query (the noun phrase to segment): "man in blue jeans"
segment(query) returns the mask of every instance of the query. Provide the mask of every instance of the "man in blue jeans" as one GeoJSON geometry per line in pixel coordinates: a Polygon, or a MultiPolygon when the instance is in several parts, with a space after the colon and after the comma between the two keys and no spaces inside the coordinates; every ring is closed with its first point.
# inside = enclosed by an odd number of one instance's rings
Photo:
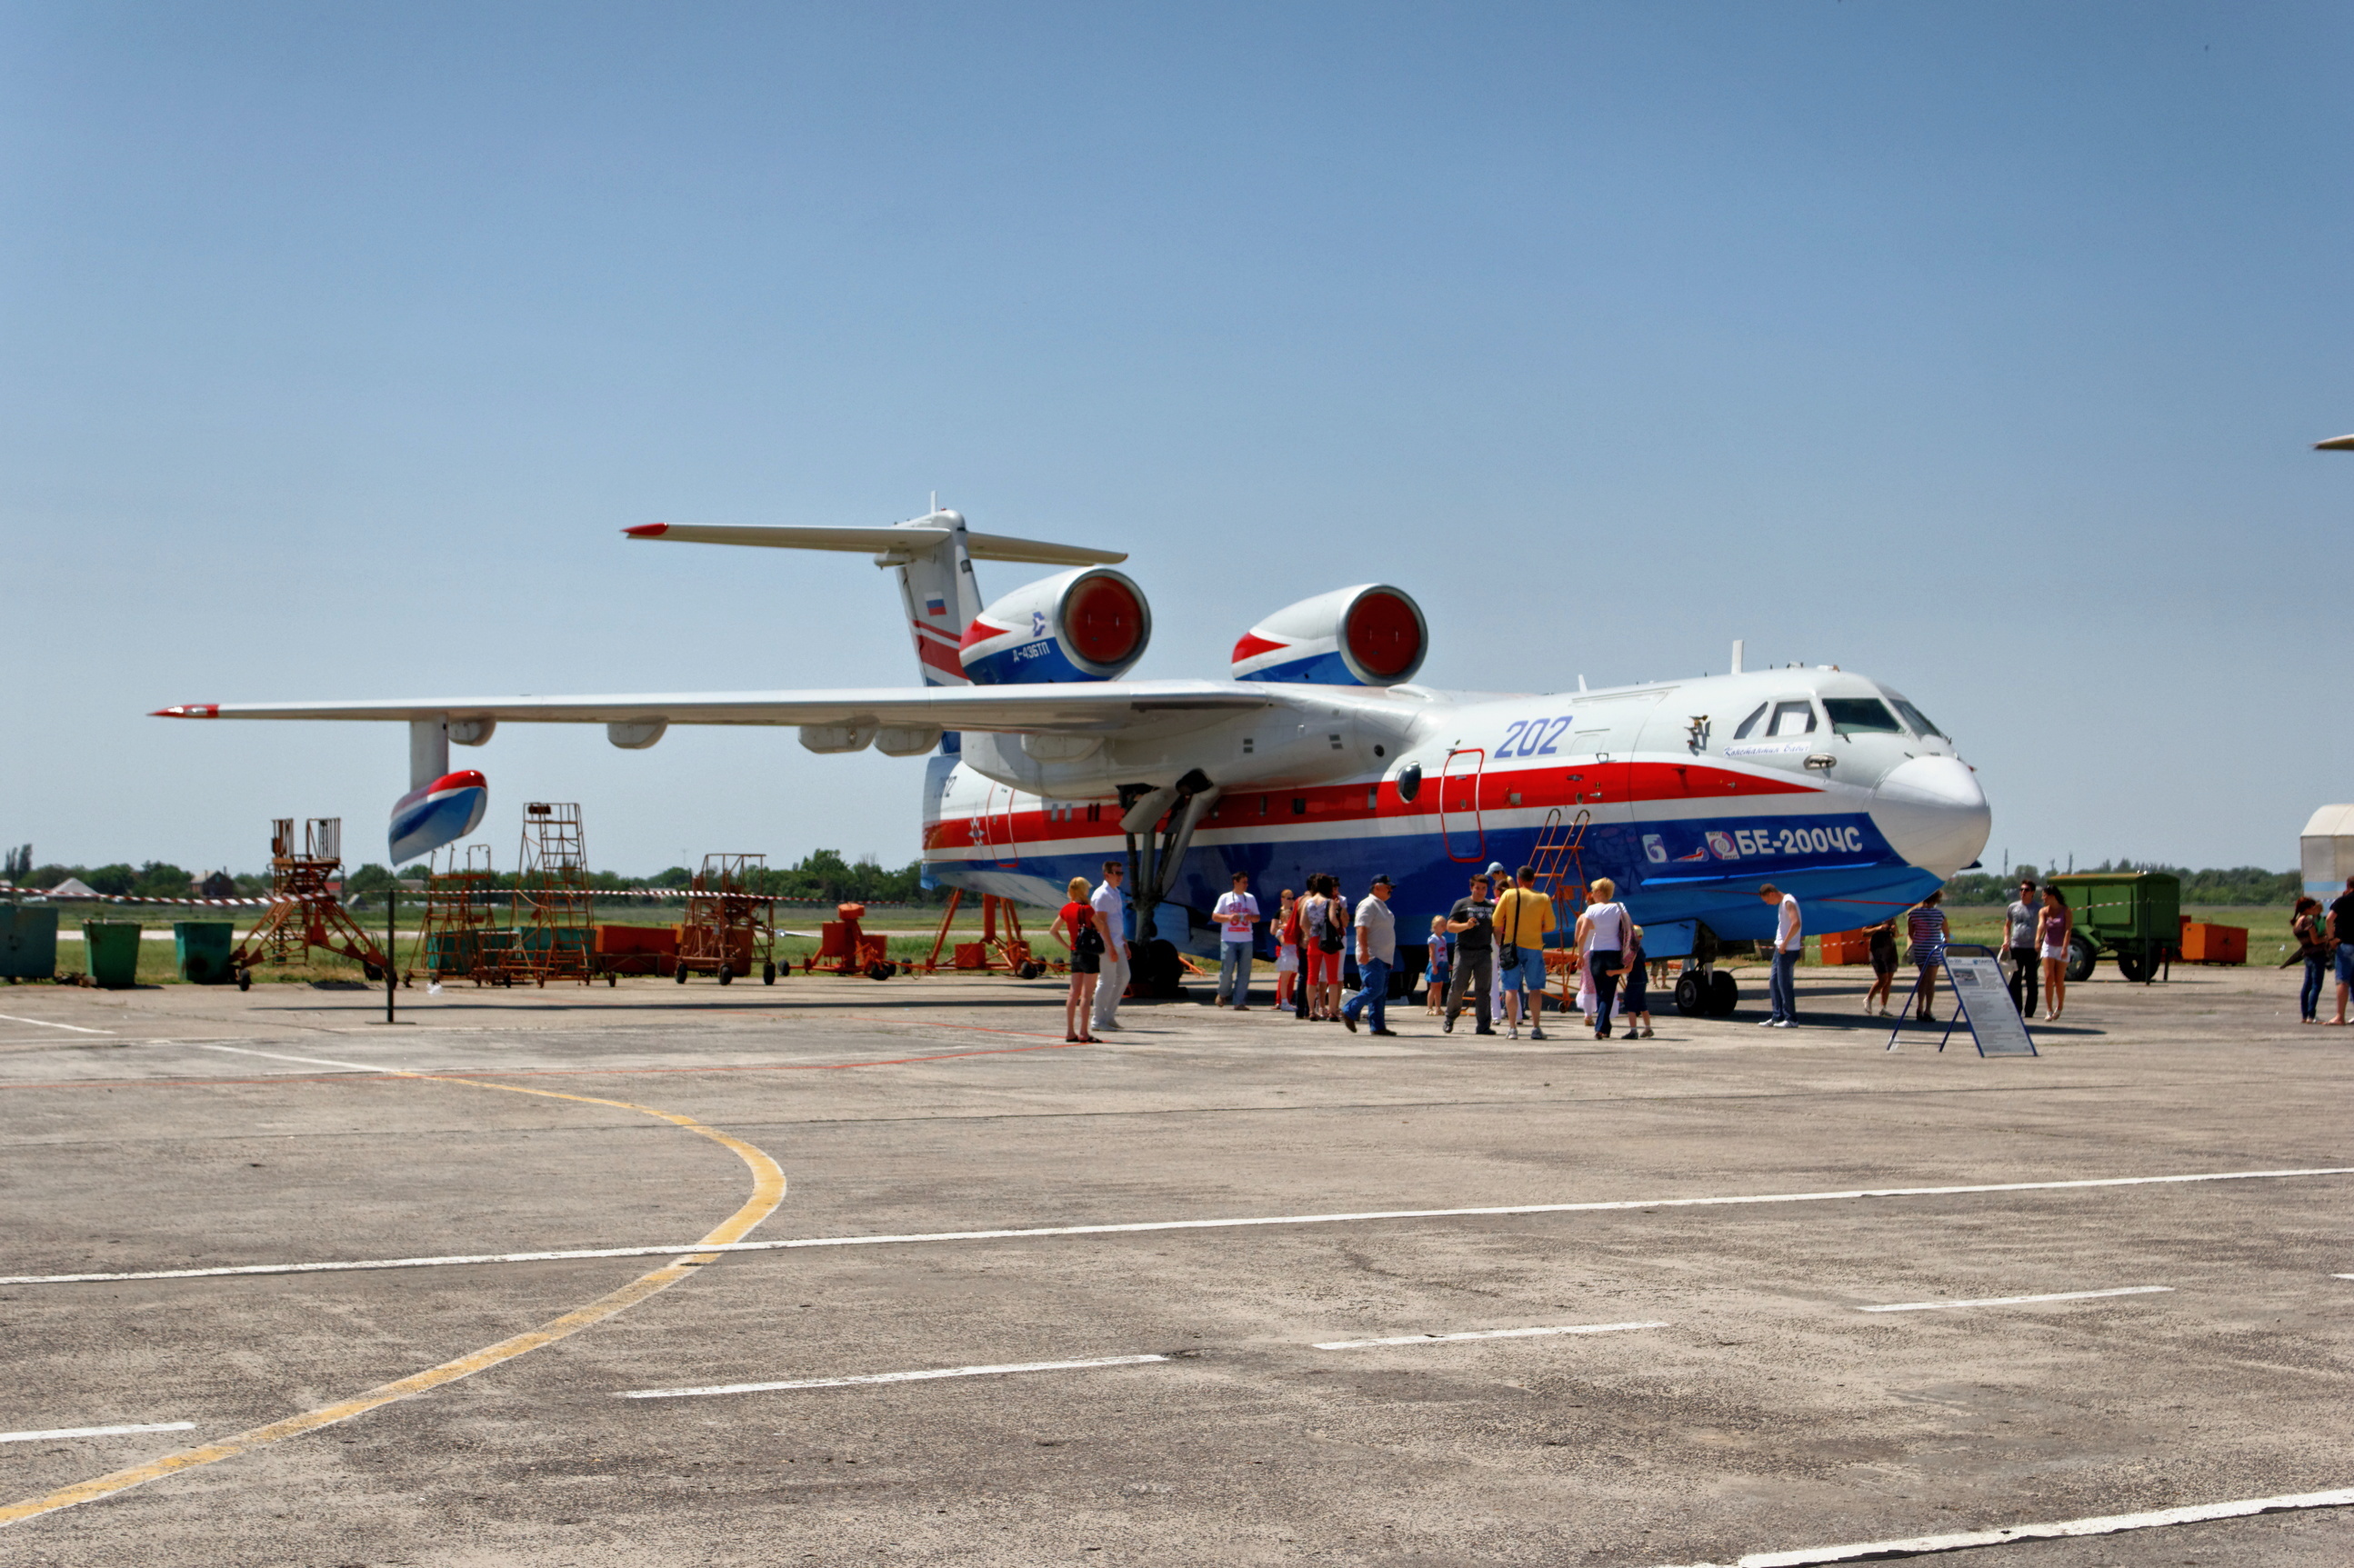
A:
{"type": "Polygon", "coordinates": [[[1772,884],[1763,885],[1759,895],[1766,904],[1777,906],[1776,927],[1772,950],[1772,963],[1769,987],[1771,1012],[1764,1026],[1787,1027],[1796,1024],[1795,969],[1804,947],[1801,916],[1796,895],[1783,894],[1772,884]]]}
{"type": "Polygon", "coordinates": [[[1392,878],[1384,874],[1373,878],[1370,895],[1360,903],[1354,917],[1355,951],[1363,986],[1341,1008],[1343,1025],[1353,1033],[1361,1012],[1370,1010],[1372,1035],[1387,1037],[1394,1033],[1385,1028],[1385,1003],[1390,974],[1396,959],[1395,920],[1387,905],[1393,890],[1392,878]]]}

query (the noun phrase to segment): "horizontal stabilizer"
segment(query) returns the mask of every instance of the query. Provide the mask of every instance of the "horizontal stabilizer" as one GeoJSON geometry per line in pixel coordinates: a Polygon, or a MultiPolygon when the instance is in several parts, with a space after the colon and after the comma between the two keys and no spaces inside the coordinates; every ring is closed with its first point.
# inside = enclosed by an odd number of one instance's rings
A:
{"type": "MultiPolygon", "coordinates": [[[[624,529],[629,537],[638,539],[873,554],[905,560],[948,541],[949,529],[915,524],[893,527],[855,527],[688,524],[656,523],[624,529]]],[[[967,553],[972,559],[1066,566],[1111,565],[1125,561],[1128,554],[966,531],[967,553]]]]}

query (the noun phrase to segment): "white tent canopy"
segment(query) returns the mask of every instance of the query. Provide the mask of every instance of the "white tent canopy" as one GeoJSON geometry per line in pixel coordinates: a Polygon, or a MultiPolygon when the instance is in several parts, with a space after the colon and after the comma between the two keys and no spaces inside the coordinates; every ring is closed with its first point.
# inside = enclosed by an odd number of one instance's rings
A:
{"type": "Polygon", "coordinates": [[[63,898],[95,898],[102,895],[78,878],[69,877],[67,880],[49,890],[49,896],[63,898]]]}
{"type": "Polygon", "coordinates": [[[2300,839],[2301,884],[2305,894],[2327,900],[2345,889],[2348,878],[2354,875],[2354,804],[2324,805],[2315,811],[2306,826],[2300,839]]]}

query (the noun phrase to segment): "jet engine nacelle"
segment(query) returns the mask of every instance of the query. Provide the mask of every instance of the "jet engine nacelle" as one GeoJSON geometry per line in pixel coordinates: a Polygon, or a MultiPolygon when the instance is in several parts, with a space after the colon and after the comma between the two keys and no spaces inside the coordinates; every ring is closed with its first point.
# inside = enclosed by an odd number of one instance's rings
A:
{"type": "Polygon", "coordinates": [[[1417,604],[1401,589],[1384,585],[1366,585],[1332,591],[1295,603],[1266,618],[1235,644],[1231,667],[1235,679],[1384,687],[1409,681],[1423,664],[1427,645],[1426,624],[1417,604]]]}
{"type": "Polygon", "coordinates": [[[1150,634],[1150,614],[1143,592],[1124,573],[1091,567],[1058,575],[1026,586],[993,602],[965,629],[960,651],[960,665],[973,683],[985,685],[1112,680],[1128,671],[1144,652],[1150,634]]]}

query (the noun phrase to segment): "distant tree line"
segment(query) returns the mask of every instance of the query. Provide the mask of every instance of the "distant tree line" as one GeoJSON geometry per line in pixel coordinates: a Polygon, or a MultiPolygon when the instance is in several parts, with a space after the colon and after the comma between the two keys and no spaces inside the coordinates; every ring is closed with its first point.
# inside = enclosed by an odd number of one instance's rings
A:
{"type": "MultiPolygon", "coordinates": [[[[2217,906],[2274,906],[2292,904],[2301,890],[2301,875],[2296,871],[2274,872],[2253,866],[2196,870],[2158,863],[2118,860],[2084,868],[2093,873],[2147,872],[2172,874],[2181,881],[2180,900],[2185,905],[2217,906]]],[[[2041,874],[2032,863],[2020,863],[2007,875],[1980,872],[1957,874],[1946,884],[1947,900],[1961,905],[2005,904],[2016,895],[2016,885],[2023,876],[2040,879],[2041,874]]]]}
{"type": "MultiPolygon", "coordinates": [[[[821,848],[790,867],[762,868],[751,874],[750,891],[770,896],[822,903],[935,904],[945,902],[947,890],[925,890],[918,861],[895,870],[885,868],[870,856],[851,862],[836,850],[821,848]]],[[[151,861],[135,867],[126,863],[92,866],[51,863],[35,867],[28,847],[6,851],[7,879],[25,888],[47,889],[77,878],[97,894],[162,898],[250,896],[269,892],[271,881],[266,874],[193,873],[169,863],[151,861]]],[[[422,862],[397,873],[372,862],[346,874],[345,894],[373,897],[404,880],[423,881],[429,870],[422,862]]],[[[686,888],[694,876],[689,867],[674,866],[651,877],[632,877],[608,871],[591,873],[588,885],[599,891],[686,888]]],[[[510,890],[517,885],[514,874],[504,872],[490,878],[493,887],[510,890]]]]}

